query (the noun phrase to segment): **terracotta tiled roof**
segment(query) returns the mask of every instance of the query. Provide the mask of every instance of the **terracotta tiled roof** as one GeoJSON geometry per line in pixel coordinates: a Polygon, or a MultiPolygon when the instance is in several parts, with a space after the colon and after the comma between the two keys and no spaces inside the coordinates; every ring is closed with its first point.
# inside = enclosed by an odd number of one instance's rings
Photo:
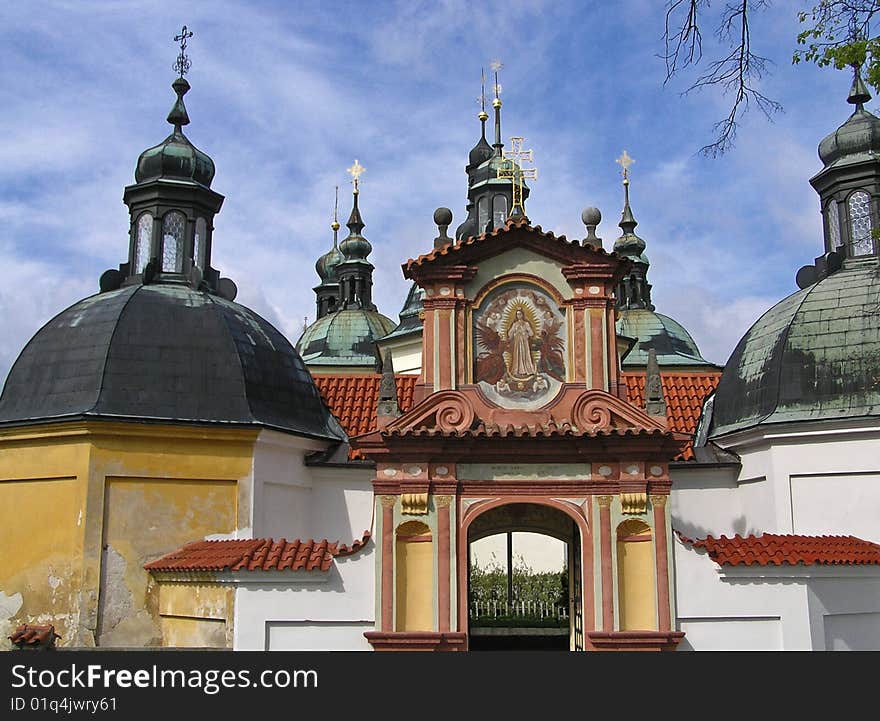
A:
{"type": "MultiPolygon", "coordinates": [[[[667,406],[667,416],[671,430],[692,435],[695,431],[705,397],[715,389],[721,376],[721,371],[702,371],[704,372],[660,373],[667,406]]],[[[628,402],[643,407],[646,377],[644,373],[625,373],[621,375],[626,385],[628,402]]],[[[691,460],[693,456],[693,447],[689,446],[676,460],[691,460]]]]}
{"type": "MultiPolygon", "coordinates": [[[[379,387],[381,379],[381,374],[333,375],[314,374],[314,379],[325,401],[348,435],[353,436],[369,433],[377,428],[377,417],[376,413],[379,387]]],[[[413,406],[413,391],[419,376],[413,375],[396,375],[398,402],[401,412],[405,412],[413,406]]],[[[352,450],[349,455],[350,459],[363,458],[359,451],[352,450]]]]}
{"type": "Polygon", "coordinates": [[[548,424],[515,426],[511,424],[504,426],[479,422],[475,428],[458,431],[443,431],[439,429],[415,429],[404,431],[397,430],[385,431],[388,436],[456,437],[465,438],[489,437],[514,438],[565,437],[652,436],[663,436],[667,432],[659,429],[616,429],[581,430],[566,422],[558,424],[551,420],[548,424]]]}
{"type": "Polygon", "coordinates": [[[692,540],[678,533],[681,540],[697,548],[704,548],[711,559],[720,565],[772,565],[795,564],[814,565],[880,565],[880,545],[852,536],[816,536],[767,534],[743,537],[738,534],[731,538],[722,535],[719,539],[709,536],[701,540],[692,540]]]}
{"type": "MultiPolygon", "coordinates": [[[[476,236],[467,237],[433,250],[414,259],[410,259],[402,265],[406,273],[411,268],[434,260],[439,257],[456,253],[469,246],[478,245],[487,239],[516,228],[529,228],[535,231],[541,238],[560,241],[579,248],[588,246],[582,246],[580,241],[576,240],[569,241],[563,236],[557,236],[550,231],[544,231],[540,225],[532,226],[527,218],[509,219],[505,225],[476,236]]],[[[606,251],[601,247],[588,245],[593,251],[602,255],[620,257],[615,253],[606,251]]]]}
{"type": "Polygon", "coordinates": [[[60,636],[56,633],[53,625],[31,625],[25,624],[17,627],[14,633],[8,637],[12,643],[20,648],[24,646],[39,647],[52,647],[60,636]]]}
{"type": "Polygon", "coordinates": [[[289,543],[286,539],[254,539],[199,541],[188,544],[179,549],[145,565],[145,569],[152,571],[304,571],[329,570],[334,557],[349,555],[361,549],[370,538],[370,531],[365,531],[363,537],[353,542],[350,546],[336,542],[310,540],[303,542],[298,539],[289,543]]]}

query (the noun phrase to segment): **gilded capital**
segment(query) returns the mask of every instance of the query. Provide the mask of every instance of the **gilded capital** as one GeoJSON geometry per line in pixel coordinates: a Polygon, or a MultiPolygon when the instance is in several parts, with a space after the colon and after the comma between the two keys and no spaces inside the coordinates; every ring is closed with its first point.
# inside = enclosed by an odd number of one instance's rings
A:
{"type": "Polygon", "coordinates": [[[613,500],[613,496],[609,495],[600,495],[596,497],[600,508],[610,508],[613,500]]]}
{"type": "Polygon", "coordinates": [[[379,497],[381,505],[386,508],[393,508],[397,500],[397,496],[391,495],[383,495],[379,497]]]}
{"type": "Polygon", "coordinates": [[[438,495],[434,497],[434,502],[437,508],[443,508],[448,507],[452,504],[454,497],[450,495],[438,495]]]}

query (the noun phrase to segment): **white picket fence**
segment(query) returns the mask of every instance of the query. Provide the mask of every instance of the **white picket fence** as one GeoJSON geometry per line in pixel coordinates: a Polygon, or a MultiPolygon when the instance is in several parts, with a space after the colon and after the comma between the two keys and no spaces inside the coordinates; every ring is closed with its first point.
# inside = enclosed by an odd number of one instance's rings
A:
{"type": "Polygon", "coordinates": [[[568,620],[568,606],[559,604],[525,600],[509,603],[505,601],[474,601],[471,605],[471,618],[494,618],[503,617],[544,619],[551,618],[562,620],[568,620]]]}

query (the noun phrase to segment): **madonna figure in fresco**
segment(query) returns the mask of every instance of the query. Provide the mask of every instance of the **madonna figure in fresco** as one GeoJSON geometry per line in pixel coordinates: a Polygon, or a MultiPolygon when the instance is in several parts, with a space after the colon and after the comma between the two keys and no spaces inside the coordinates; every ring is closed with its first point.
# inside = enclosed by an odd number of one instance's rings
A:
{"type": "Polygon", "coordinates": [[[531,325],[525,318],[523,311],[520,307],[515,314],[515,319],[508,328],[507,334],[510,344],[510,372],[514,377],[523,378],[535,375],[537,371],[532,355],[530,345],[530,339],[535,335],[531,325]]]}

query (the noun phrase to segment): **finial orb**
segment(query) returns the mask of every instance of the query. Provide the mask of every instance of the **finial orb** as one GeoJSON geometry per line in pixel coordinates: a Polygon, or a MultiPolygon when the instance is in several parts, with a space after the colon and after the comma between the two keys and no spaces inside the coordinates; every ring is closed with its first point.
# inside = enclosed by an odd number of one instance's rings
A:
{"type": "Polygon", "coordinates": [[[497,97],[493,99],[492,104],[494,108],[498,108],[502,107],[502,102],[500,98],[497,97]]]}
{"type": "Polygon", "coordinates": [[[594,207],[587,207],[582,211],[581,218],[584,225],[598,225],[601,221],[602,216],[600,210],[594,207]]]}
{"type": "Polygon", "coordinates": [[[439,226],[447,226],[452,223],[453,215],[451,210],[445,207],[439,207],[434,211],[433,218],[435,224],[439,226]]]}
{"type": "Polygon", "coordinates": [[[478,113],[478,118],[480,121],[484,121],[488,120],[489,116],[485,111],[486,110],[481,110],[479,114],[478,113]]]}
{"type": "Polygon", "coordinates": [[[331,223],[331,228],[334,232],[335,231],[339,230],[340,226],[339,222],[335,220],[331,223]]]}

